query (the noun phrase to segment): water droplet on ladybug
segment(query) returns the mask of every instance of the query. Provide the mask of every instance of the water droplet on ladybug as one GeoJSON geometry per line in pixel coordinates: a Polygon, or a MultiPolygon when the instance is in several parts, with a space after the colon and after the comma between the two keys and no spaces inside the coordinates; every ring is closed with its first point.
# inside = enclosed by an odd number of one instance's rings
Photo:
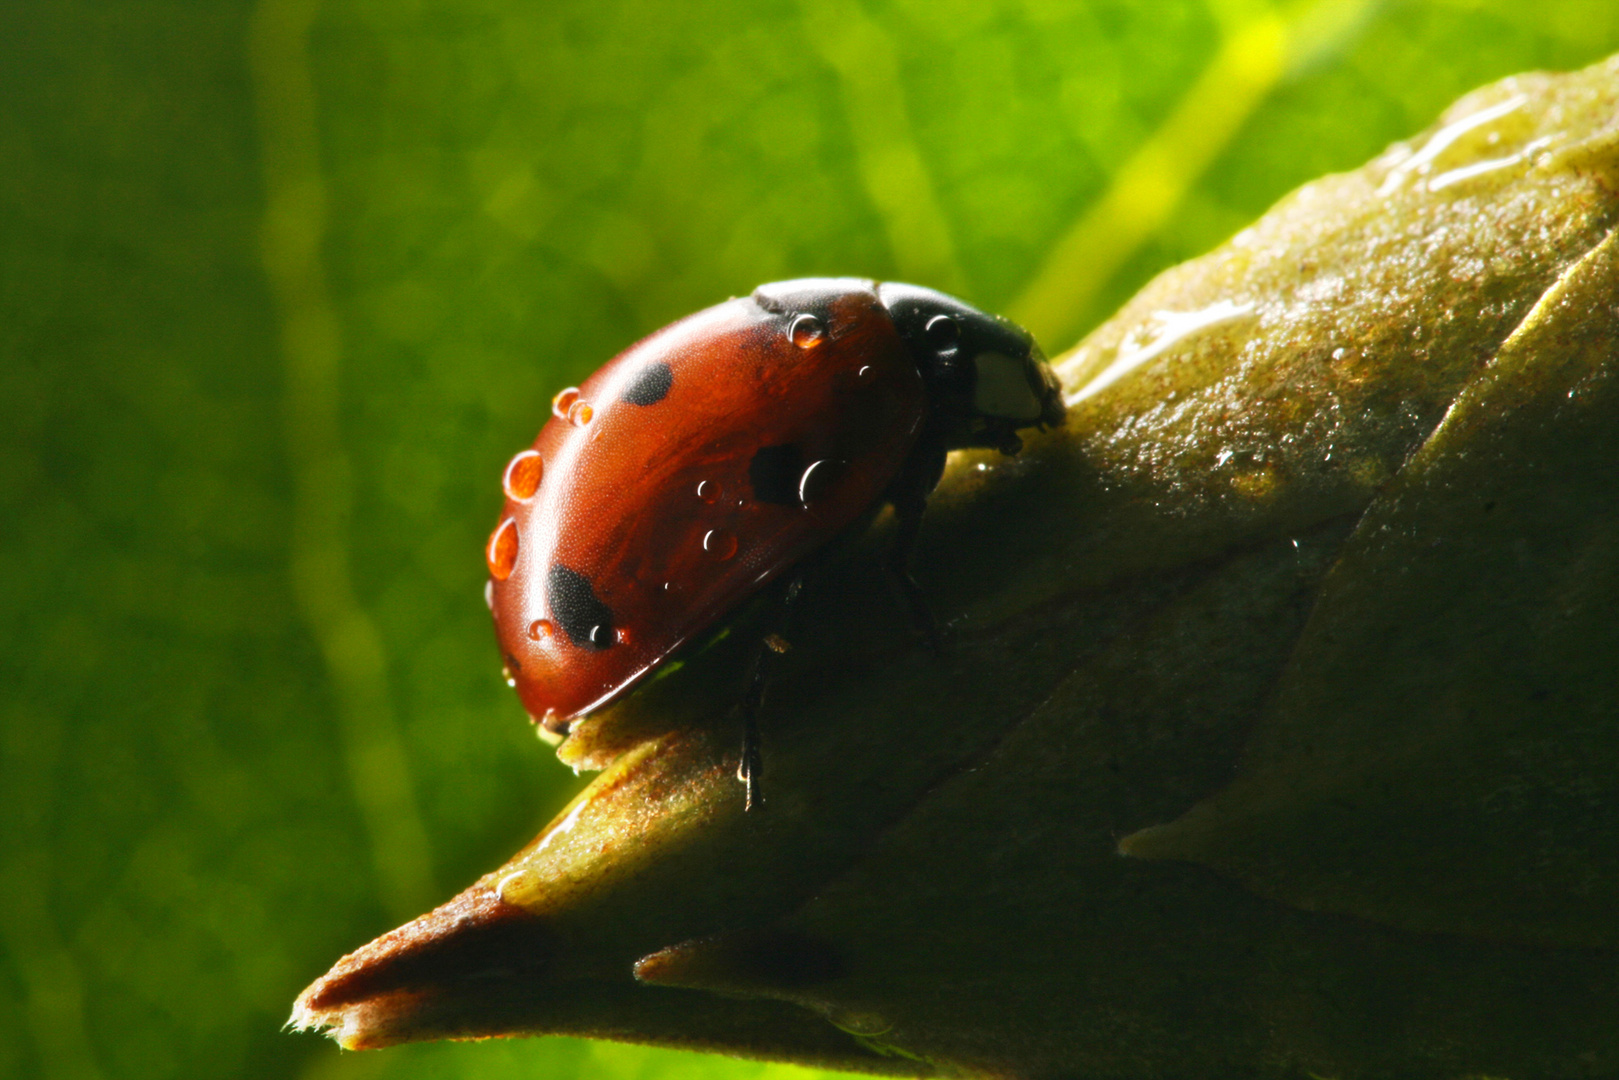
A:
{"type": "Polygon", "coordinates": [[[587,635],[591,644],[600,649],[605,648],[614,643],[615,636],[611,627],[599,624],[591,627],[587,635]]]}
{"type": "Polygon", "coordinates": [[[704,551],[712,557],[721,561],[727,560],[735,554],[737,549],[737,541],[734,535],[723,530],[716,529],[706,532],[702,542],[704,551]]]}
{"type": "Polygon", "coordinates": [[[503,478],[503,488],[508,498],[521,502],[532,498],[540,485],[543,473],[543,460],[538,452],[533,450],[524,450],[512,458],[505,471],[503,478]]]}
{"type": "Polygon", "coordinates": [[[724,496],[723,487],[717,481],[705,480],[698,484],[696,490],[697,497],[703,502],[711,505],[724,496]]]}
{"type": "Polygon", "coordinates": [[[875,376],[875,368],[871,365],[863,365],[856,371],[856,378],[858,382],[865,383],[870,382],[875,376]]]}
{"type": "Polygon", "coordinates": [[[839,462],[823,459],[811,463],[800,477],[798,492],[800,502],[807,508],[812,507],[825,497],[831,489],[839,471],[839,462]]]}
{"type": "Polygon", "coordinates": [[[536,641],[544,641],[550,639],[555,631],[554,625],[549,619],[536,619],[529,625],[527,633],[530,639],[536,641]]]}
{"type": "Polygon", "coordinates": [[[818,346],[825,337],[824,327],[818,318],[809,314],[801,314],[794,317],[789,326],[787,335],[792,344],[800,348],[809,349],[818,346]]]}
{"type": "Polygon", "coordinates": [[[589,404],[582,401],[575,401],[568,410],[566,419],[576,427],[583,427],[589,424],[593,417],[593,409],[589,404]]]}
{"type": "Polygon", "coordinates": [[[494,581],[491,579],[486,579],[483,596],[487,607],[493,612],[494,607],[494,581]]]}
{"type": "Polygon", "coordinates": [[[579,400],[580,393],[577,387],[569,387],[555,394],[552,403],[552,412],[557,418],[567,420],[570,408],[579,400]]]}
{"type": "Polygon", "coordinates": [[[506,518],[497,528],[491,536],[486,549],[486,558],[489,570],[495,581],[504,581],[509,577],[517,560],[519,545],[518,528],[514,519],[506,518]]]}
{"type": "Polygon", "coordinates": [[[949,315],[939,314],[928,320],[924,328],[924,333],[929,344],[941,355],[954,354],[959,344],[960,330],[956,320],[949,315]]]}
{"type": "Polygon", "coordinates": [[[626,645],[630,643],[631,635],[627,629],[621,628],[615,631],[616,642],[621,645],[626,645]]]}

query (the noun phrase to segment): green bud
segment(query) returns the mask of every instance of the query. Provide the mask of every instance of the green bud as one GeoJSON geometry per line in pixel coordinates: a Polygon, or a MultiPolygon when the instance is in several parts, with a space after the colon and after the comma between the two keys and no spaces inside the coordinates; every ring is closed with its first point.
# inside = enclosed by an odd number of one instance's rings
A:
{"type": "Polygon", "coordinates": [[[958,454],[930,506],[914,568],[949,639],[941,656],[917,647],[880,571],[888,519],[816,572],[763,715],[765,810],[744,814],[733,710],[750,641],[749,615],[711,649],[570,734],[561,757],[604,772],[531,846],[444,907],[348,956],[300,998],[293,1020],[359,1048],[427,1038],[559,1033],[642,1041],[905,1075],[1248,1075],[1573,1076],[1619,1072],[1619,631],[1619,212],[1619,60],[1566,76],[1520,76],[1468,95],[1433,128],[1356,171],[1307,184],[1218,251],[1165,273],[1057,365],[1072,407],[1065,428],[1032,439],[1022,455],[958,454]]]}

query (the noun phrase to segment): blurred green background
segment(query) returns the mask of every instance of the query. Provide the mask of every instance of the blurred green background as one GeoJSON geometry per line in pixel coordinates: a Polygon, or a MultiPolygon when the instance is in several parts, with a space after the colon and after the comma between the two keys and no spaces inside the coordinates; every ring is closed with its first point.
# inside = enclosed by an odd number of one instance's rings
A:
{"type": "Polygon", "coordinates": [[[1609,0],[1362,2],[947,0],[701,0],[664,4],[561,0],[51,0],[0,8],[0,917],[0,1075],[24,1077],[797,1077],[803,1070],[563,1039],[413,1047],[357,1056],[279,1029],[297,992],[342,953],[452,894],[525,843],[580,784],[535,738],[500,675],[483,601],[481,545],[498,509],[500,466],[538,430],[552,395],[652,328],[764,281],[819,272],[917,280],[1026,319],[1056,353],[1159,269],[1217,243],[1304,179],[1360,163],[1474,86],[1525,68],[1577,68],[1619,48],[1619,9],[1609,0]]]}

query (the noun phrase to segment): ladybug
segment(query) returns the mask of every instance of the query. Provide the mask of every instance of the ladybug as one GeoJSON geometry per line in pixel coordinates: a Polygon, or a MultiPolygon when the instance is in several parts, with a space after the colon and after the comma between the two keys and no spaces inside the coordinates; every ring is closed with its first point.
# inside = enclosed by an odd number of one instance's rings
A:
{"type": "MultiPolygon", "coordinates": [[[[1029,332],[930,288],[860,279],[802,279],[769,284],[676,322],[626,349],[575,388],[562,390],[532,447],[517,454],[504,469],[504,512],[487,545],[488,596],[509,678],[530,714],[554,740],[566,734],[572,722],[613,701],[759,590],[784,583],[783,601],[797,595],[796,567],[841,534],[862,526],[884,501],[895,506],[899,523],[888,567],[925,635],[937,643],[925,605],[906,567],[925,505],[952,448],[985,447],[1018,453],[1020,428],[1060,425],[1065,412],[1057,381],[1029,332]]],[[[753,807],[760,759],[756,722],[770,656],[787,646],[773,633],[759,651],[743,702],[744,748],[739,773],[753,807]]]]}

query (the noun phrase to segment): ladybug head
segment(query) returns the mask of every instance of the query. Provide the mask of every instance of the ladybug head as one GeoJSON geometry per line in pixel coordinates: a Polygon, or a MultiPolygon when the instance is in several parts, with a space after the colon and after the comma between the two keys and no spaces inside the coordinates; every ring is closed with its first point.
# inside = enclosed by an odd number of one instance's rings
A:
{"type": "Polygon", "coordinates": [[[1004,318],[984,312],[946,294],[910,284],[886,283],[878,285],[878,295],[900,335],[913,354],[933,402],[936,419],[945,425],[951,446],[998,446],[1010,450],[1019,444],[1014,432],[1022,427],[1061,425],[1065,412],[1059,386],[1032,334],[1004,318]]]}

